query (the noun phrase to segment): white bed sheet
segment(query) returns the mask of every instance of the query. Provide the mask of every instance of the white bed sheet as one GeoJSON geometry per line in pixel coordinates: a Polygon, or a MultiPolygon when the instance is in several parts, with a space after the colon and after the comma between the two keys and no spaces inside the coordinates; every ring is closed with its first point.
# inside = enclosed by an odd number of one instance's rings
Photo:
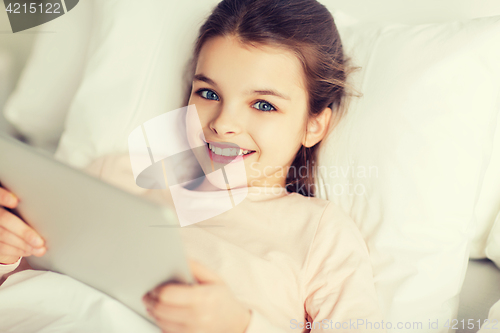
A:
{"type": "MultiPolygon", "coordinates": [[[[23,333],[37,332],[42,333],[80,332],[161,333],[160,329],[119,302],[96,290],[67,276],[52,272],[45,271],[25,270],[10,276],[0,287],[0,332],[23,333]]],[[[481,260],[470,260],[460,298],[460,305],[457,317],[458,321],[472,319],[476,325],[476,329],[471,329],[459,327],[455,333],[477,333],[477,320],[483,321],[488,318],[490,307],[495,318],[500,320],[500,270],[488,259],[481,260]]],[[[487,331],[493,333],[493,329],[487,331]]]]}
{"type": "Polygon", "coordinates": [[[106,333],[161,333],[160,329],[156,326],[124,305],[99,291],[65,275],[47,271],[26,270],[11,275],[0,287],[0,332],[17,333],[29,333],[33,332],[42,333],[77,333],[81,332],[106,333]]]}

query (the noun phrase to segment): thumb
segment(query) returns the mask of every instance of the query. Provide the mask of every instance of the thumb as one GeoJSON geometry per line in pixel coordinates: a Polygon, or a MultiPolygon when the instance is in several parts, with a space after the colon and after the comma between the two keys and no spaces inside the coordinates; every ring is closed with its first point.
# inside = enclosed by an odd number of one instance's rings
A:
{"type": "Polygon", "coordinates": [[[219,275],[212,270],[197,261],[190,259],[189,258],[189,263],[191,271],[195,279],[200,283],[223,283],[223,281],[219,276],[219,275]]]}

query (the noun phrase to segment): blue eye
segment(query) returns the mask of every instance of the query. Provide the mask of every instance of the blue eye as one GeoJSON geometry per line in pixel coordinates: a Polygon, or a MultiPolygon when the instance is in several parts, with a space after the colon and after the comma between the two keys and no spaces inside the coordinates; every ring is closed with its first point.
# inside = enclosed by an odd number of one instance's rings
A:
{"type": "Polygon", "coordinates": [[[197,94],[203,98],[210,100],[219,100],[217,95],[212,91],[207,89],[201,89],[197,91],[196,90],[196,95],[197,94]],[[204,94],[205,93],[207,94],[204,94]]]}
{"type": "Polygon", "coordinates": [[[259,110],[267,112],[272,111],[276,111],[276,108],[271,104],[265,101],[259,101],[254,104],[254,105],[259,104],[263,105],[263,109],[258,108],[259,110]]]}
{"type": "MultiPolygon", "coordinates": [[[[214,100],[219,101],[219,98],[216,93],[209,89],[202,88],[202,89],[197,90],[195,93],[205,99],[210,100],[214,100]]],[[[262,108],[255,108],[261,111],[266,112],[277,111],[277,109],[271,104],[263,100],[259,101],[257,101],[254,105],[260,104],[262,108]]]]}

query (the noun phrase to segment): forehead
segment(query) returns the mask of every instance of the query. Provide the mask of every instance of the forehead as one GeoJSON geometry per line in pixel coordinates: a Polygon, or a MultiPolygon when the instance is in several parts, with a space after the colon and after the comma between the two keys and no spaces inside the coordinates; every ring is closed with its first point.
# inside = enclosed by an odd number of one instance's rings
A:
{"type": "Polygon", "coordinates": [[[227,87],[258,88],[263,86],[275,88],[284,91],[289,95],[293,93],[300,93],[305,94],[303,71],[300,61],[292,52],[281,47],[262,45],[255,46],[247,44],[243,44],[235,37],[223,37],[219,36],[206,41],[200,51],[196,69],[196,73],[201,73],[213,79],[216,83],[227,87]]]}

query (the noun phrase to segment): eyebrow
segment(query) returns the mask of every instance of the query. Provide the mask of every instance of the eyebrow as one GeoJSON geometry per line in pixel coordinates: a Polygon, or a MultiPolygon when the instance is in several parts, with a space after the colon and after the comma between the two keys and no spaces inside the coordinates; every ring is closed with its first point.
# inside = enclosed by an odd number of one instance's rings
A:
{"type": "MultiPolygon", "coordinates": [[[[260,90],[246,91],[247,94],[269,95],[271,95],[282,98],[282,99],[291,100],[290,97],[275,90],[271,89],[258,89],[260,90]]],[[[214,86],[214,87],[218,88],[218,86],[213,80],[202,74],[197,74],[193,76],[193,81],[202,81],[214,86]]]]}

